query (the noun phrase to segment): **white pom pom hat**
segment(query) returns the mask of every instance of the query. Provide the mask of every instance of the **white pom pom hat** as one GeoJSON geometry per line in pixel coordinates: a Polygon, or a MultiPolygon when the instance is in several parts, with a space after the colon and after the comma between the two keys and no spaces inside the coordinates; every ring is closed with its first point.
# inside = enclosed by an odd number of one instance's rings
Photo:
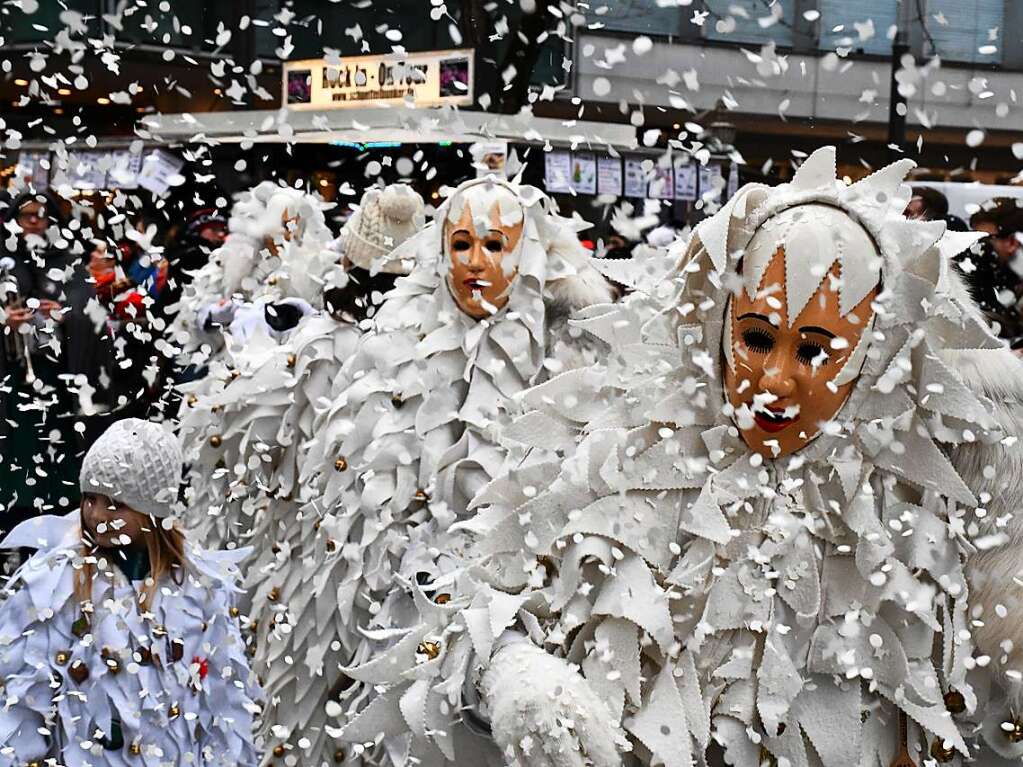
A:
{"type": "Polygon", "coordinates": [[[95,493],[119,502],[138,512],[158,518],[166,518],[174,515],[182,473],[183,459],[182,452],[177,440],[170,432],[158,424],[134,418],[116,421],[97,439],[85,455],[80,474],[80,488],[82,493],[95,493]]]}
{"type": "Polygon", "coordinates": [[[376,273],[407,274],[409,265],[399,258],[389,259],[385,258],[399,245],[422,229],[425,223],[424,204],[421,196],[408,186],[397,184],[381,189],[370,189],[362,197],[358,211],[345,227],[345,255],[354,266],[376,273]]]}

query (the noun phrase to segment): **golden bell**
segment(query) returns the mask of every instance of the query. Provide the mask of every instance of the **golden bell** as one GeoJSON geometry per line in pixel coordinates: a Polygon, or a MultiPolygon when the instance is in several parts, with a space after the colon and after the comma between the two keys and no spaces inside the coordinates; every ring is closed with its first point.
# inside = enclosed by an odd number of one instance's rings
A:
{"type": "Polygon", "coordinates": [[[238,369],[234,369],[230,371],[230,376],[231,380],[235,380],[241,376],[241,372],[238,369]]]}
{"type": "Polygon", "coordinates": [[[113,651],[108,648],[102,648],[101,653],[101,657],[104,661],[107,668],[111,674],[116,675],[120,672],[121,669],[119,661],[113,651]]]}
{"type": "Polygon", "coordinates": [[[942,739],[936,738],[931,742],[930,749],[930,754],[933,759],[940,763],[946,763],[952,761],[955,755],[955,748],[945,748],[942,739]]]}
{"type": "Polygon", "coordinates": [[[274,276],[268,278],[267,283],[270,286],[276,286],[278,282],[278,277],[274,276]]]}
{"type": "Polygon", "coordinates": [[[151,665],[153,661],[153,654],[150,648],[146,647],[140,647],[137,652],[139,659],[139,663],[146,666],[151,665]]]}
{"type": "Polygon", "coordinates": [[[1016,719],[1011,722],[1011,729],[1004,730],[1006,739],[1013,744],[1023,742],[1023,722],[1017,719],[1016,719]]]}
{"type": "Polygon", "coordinates": [[[273,755],[279,758],[284,756],[286,750],[284,745],[279,744],[273,748],[273,755]]]}
{"type": "Polygon", "coordinates": [[[759,767],[777,767],[778,763],[777,759],[766,747],[761,746],[759,754],[759,767]]]}
{"type": "Polygon", "coordinates": [[[162,638],[167,636],[167,631],[165,626],[161,625],[155,625],[152,631],[153,636],[158,638],[162,638]]]}
{"type": "Polygon", "coordinates": [[[956,715],[963,713],[966,709],[966,705],[964,697],[958,690],[950,690],[942,697],[946,708],[951,714],[956,715]]]}
{"type": "Polygon", "coordinates": [[[347,460],[343,457],[339,457],[335,462],[334,467],[336,471],[340,472],[344,472],[348,468],[348,464],[347,460]]]}
{"type": "Polygon", "coordinates": [[[334,762],[339,763],[343,762],[345,758],[345,753],[343,749],[337,749],[334,753],[333,758],[334,762]]]}
{"type": "Polygon", "coordinates": [[[233,606],[229,608],[229,615],[233,618],[237,618],[240,614],[239,608],[233,606]]]}
{"type": "Polygon", "coordinates": [[[129,747],[129,753],[133,756],[137,756],[141,755],[142,751],[141,745],[137,742],[132,742],[129,747]]]}
{"type": "Polygon", "coordinates": [[[289,353],[286,358],[286,363],[288,368],[294,368],[298,359],[294,353],[289,353]]]}
{"type": "Polygon", "coordinates": [[[395,408],[400,409],[404,404],[402,397],[398,394],[394,394],[391,399],[392,404],[395,408]]]}
{"type": "Polygon", "coordinates": [[[59,665],[63,666],[63,665],[67,664],[70,659],[70,653],[64,650],[60,650],[55,655],[55,662],[59,665]]]}
{"type": "Polygon", "coordinates": [[[439,643],[428,641],[424,641],[417,646],[416,653],[418,654],[425,655],[431,660],[436,659],[440,653],[440,647],[439,643]]]}
{"type": "Polygon", "coordinates": [[[89,676],[89,668],[80,660],[74,662],[69,669],[69,676],[78,684],[82,684],[89,676]]]}
{"type": "Polygon", "coordinates": [[[334,553],[337,549],[337,543],[333,539],[329,538],[326,541],[326,549],[328,553],[334,553]]]}
{"type": "Polygon", "coordinates": [[[448,604],[451,599],[451,595],[447,593],[441,593],[436,596],[434,600],[437,604],[442,605],[448,604]]]}
{"type": "Polygon", "coordinates": [[[419,502],[425,502],[429,501],[429,494],[424,490],[418,488],[414,496],[414,499],[419,502]]]}
{"type": "Polygon", "coordinates": [[[172,704],[168,710],[168,716],[172,719],[177,718],[180,714],[180,707],[176,704],[172,704]]]}
{"type": "Polygon", "coordinates": [[[170,653],[172,662],[177,662],[182,660],[184,656],[184,642],[179,639],[173,639],[170,644],[171,652],[170,653]]]}
{"type": "Polygon", "coordinates": [[[271,601],[277,601],[280,597],[280,592],[278,587],[273,587],[270,591],[267,598],[271,601]]]}
{"type": "Polygon", "coordinates": [[[198,401],[198,397],[194,394],[190,394],[187,399],[187,403],[189,407],[194,407],[198,401]]]}
{"type": "Polygon", "coordinates": [[[220,435],[214,433],[209,439],[209,444],[214,448],[219,448],[222,443],[222,439],[220,435]]]}

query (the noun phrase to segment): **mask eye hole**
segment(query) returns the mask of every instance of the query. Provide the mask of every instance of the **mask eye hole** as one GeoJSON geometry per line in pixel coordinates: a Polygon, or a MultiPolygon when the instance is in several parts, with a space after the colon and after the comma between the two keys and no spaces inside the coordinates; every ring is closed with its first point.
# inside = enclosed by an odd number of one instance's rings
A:
{"type": "Polygon", "coordinates": [[[458,252],[465,252],[471,249],[471,244],[468,240],[462,239],[458,239],[460,240],[455,240],[452,244],[453,251],[458,252]]]}
{"type": "Polygon", "coordinates": [[[500,253],[503,249],[503,243],[500,239],[496,238],[491,238],[485,241],[485,247],[489,252],[494,253],[500,253]]]}
{"type": "Polygon", "coordinates": [[[768,352],[773,348],[774,340],[772,336],[767,332],[758,328],[751,328],[742,332],[741,337],[744,344],[750,351],[763,354],[768,352]]]}
{"type": "Polygon", "coordinates": [[[818,367],[824,364],[828,361],[828,356],[823,346],[817,343],[810,341],[804,341],[799,344],[796,355],[798,360],[804,364],[809,365],[813,364],[818,367]]]}

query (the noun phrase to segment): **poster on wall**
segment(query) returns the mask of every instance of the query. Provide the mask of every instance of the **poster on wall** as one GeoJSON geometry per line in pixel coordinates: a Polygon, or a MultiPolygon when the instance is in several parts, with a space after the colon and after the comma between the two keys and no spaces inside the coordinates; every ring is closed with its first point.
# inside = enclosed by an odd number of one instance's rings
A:
{"type": "Polygon", "coordinates": [[[572,189],[570,181],[572,168],[571,155],[566,151],[550,151],[545,156],[545,188],[548,193],[570,193],[572,189]]]}
{"type": "Polygon", "coordinates": [[[641,159],[627,159],[624,162],[624,196],[642,198],[646,197],[647,188],[646,179],[641,159]]]}
{"type": "Polygon", "coordinates": [[[721,165],[714,164],[700,167],[699,175],[700,195],[703,199],[715,199],[720,198],[724,190],[724,183],[721,165]]]}
{"type": "Polygon", "coordinates": [[[572,166],[571,185],[574,192],[581,194],[596,194],[597,166],[595,154],[589,153],[572,154],[572,166]]]}
{"type": "Polygon", "coordinates": [[[138,177],[142,164],[142,154],[122,150],[111,153],[111,166],[108,172],[108,178],[111,185],[123,189],[138,189],[138,177]]]}
{"type": "Polygon", "coordinates": [[[673,174],[673,169],[672,165],[664,166],[660,164],[656,164],[653,169],[653,174],[649,183],[648,196],[653,199],[673,199],[674,193],[673,174]]]}
{"type": "Polygon", "coordinates": [[[621,196],[623,183],[622,172],[622,162],[619,158],[601,156],[598,160],[597,194],[605,195],[621,196]]]}
{"type": "Polygon", "coordinates": [[[694,163],[686,162],[688,163],[678,162],[675,168],[675,199],[683,201],[695,201],[697,197],[698,172],[697,167],[694,163]]]}

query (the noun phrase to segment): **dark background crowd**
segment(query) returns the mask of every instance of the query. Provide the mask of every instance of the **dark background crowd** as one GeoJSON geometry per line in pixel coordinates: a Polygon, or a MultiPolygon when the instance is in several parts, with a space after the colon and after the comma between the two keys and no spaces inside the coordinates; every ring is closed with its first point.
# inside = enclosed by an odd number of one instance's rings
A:
{"type": "MultiPolygon", "coordinates": [[[[172,420],[176,412],[175,384],[185,376],[168,332],[185,285],[227,236],[230,198],[215,185],[189,182],[158,199],[143,190],[115,191],[66,201],[49,192],[0,193],[0,297],[4,306],[0,355],[0,438],[4,459],[0,464],[0,529],[9,529],[20,520],[41,513],[64,513],[76,507],[79,460],[93,440],[111,421],[130,416],[172,420]]],[[[906,211],[910,217],[946,221],[950,229],[983,231],[988,235],[979,247],[958,256],[958,266],[973,296],[999,334],[1015,347],[1023,346],[1023,319],[1020,308],[1023,291],[1023,213],[1012,200],[992,200],[972,215],[969,223],[949,213],[947,200],[933,188],[918,187],[906,211]]],[[[585,243],[600,257],[629,259],[639,240],[665,247],[677,234],[661,224],[642,233],[638,229],[585,243]]]]}

